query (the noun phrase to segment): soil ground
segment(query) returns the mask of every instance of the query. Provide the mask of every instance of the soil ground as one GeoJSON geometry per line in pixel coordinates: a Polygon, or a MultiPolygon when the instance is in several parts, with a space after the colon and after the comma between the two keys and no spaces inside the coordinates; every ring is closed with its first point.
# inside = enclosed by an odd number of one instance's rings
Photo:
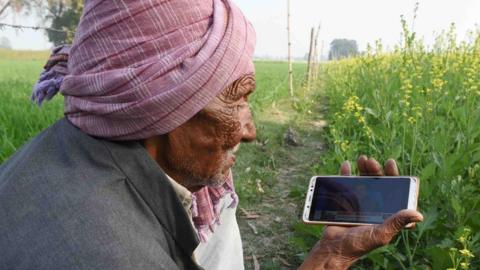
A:
{"type": "MultiPolygon", "coordinates": [[[[312,175],[312,167],[319,163],[323,146],[322,141],[322,130],[326,123],[322,119],[321,107],[314,108],[308,112],[309,116],[298,119],[296,111],[285,105],[273,108],[267,113],[268,119],[282,126],[282,130],[287,130],[290,126],[297,131],[302,144],[298,146],[289,145],[284,142],[278,147],[270,150],[275,154],[276,170],[274,176],[274,185],[263,194],[261,200],[253,204],[241,204],[238,210],[237,215],[243,241],[245,262],[246,269],[296,269],[302,261],[303,254],[298,254],[298,250],[292,247],[290,240],[295,231],[294,226],[300,221],[307,184],[312,175]]],[[[256,125],[262,125],[262,119],[256,125]]]]}

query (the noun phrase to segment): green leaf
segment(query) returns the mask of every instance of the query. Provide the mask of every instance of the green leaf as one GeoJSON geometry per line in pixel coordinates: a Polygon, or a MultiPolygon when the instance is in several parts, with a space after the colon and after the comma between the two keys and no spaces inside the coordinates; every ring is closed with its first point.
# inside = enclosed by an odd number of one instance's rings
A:
{"type": "Polygon", "coordinates": [[[374,264],[375,265],[382,266],[380,267],[385,268],[388,264],[388,260],[386,260],[385,255],[388,254],[386,245],[385,247],[378,248],[374,250],[368,254],[367,259],[371,260],[374,264]]]}
{"type": "Polygon", "coordinates": [[[451,197],[450,200],[453,209],[454,209],[456,216],[461,217],[463,217],[464,211],[465,213],[464,209],[459,201],[456,197],[451,197]]]}
{"type": "Polygon", "coordinates": [[[402,146],[399,144],[398,144],[393,148],[391,149],[389,154],[388,157],[389,158],[398,159],[401,155],[402,150],[402,146]]]}
{"type": "Polygon", "coordinates": [[[392,111],[389,111],[386,113],[385,122],[389,123],[391,121],[392,115],[392,111]]]}
{"type": "Polygon", "coordinates": [[[425,250],[425,254],[426,254],[428,259],[432,264],[432,269],[446,269],[451,266],[450,258],[449,256],[448,249],[443,249],[439,247],[427,247],[425,250]]]}
{"type": "Polygon", "coordinates": [[[434,162],[431,162],[431,163],[424,167],[421,172],[420,175],[420,179],[422,180],[426,180],[433,176],[435,173],[437,166],[434,162]]]}
{"type": "Polygon", "coordinates": [[[363,110],[365,110],[365,112],[375,117],[376,118],[378,118],[378,114],[374,112],[374,110],[370,108],[367,107],[363,110]]]}
{"type": "Polygon", "coordinates": [[[420,235],[424,233],[424,232],[435,228],[435,222],[437,221],[438,215],[438,211],[434,208],[430,208],[423,214],[424,216],[424,221],[417,224],[417,229],[420,235]]]}

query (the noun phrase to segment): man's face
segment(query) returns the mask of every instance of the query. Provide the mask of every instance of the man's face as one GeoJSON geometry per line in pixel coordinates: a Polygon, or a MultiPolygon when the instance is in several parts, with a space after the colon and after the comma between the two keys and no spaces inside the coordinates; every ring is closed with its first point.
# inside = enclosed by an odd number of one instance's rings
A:
{"type": "Polygon", "coordinates": [[[241,141],[246,142],[253,141],[256,136],[256,132],[247,97],[255,90],[255,75],[246,75],[236,81],[220,94],[201,111],[184,124],[164,136],[161,149],[162,153],[158,153],[157,160],[164,171],[178,182],[191,190],[195,190],[205,186],[218,186],[224,183],[229,175],[229,171],[235,161],[235,153],[241,141]]]}

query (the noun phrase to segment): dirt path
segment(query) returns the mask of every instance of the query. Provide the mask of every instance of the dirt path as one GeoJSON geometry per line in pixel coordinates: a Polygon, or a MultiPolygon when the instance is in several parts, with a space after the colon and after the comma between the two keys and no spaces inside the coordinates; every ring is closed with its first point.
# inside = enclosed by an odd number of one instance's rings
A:
{"type": "Polygon", "coordinates": [[[237,215],[243,240],[246,269],[296,269],[301,262],[300,255],[292,246],[289,241],[294,231],[294,226],[300,219],[304,201],[303,195],[307,184],[312,174],[312,167],[320,161],[323,145],[321,141],[322,128],[326,125],[322,119],[319,107],[315,112],[310,113],[316,117],[311,116],[306,120],[293,120],[295,112],[278,112],[283,120],[281,124],[285,126],[285,130],[293,126],[299,134],[302,144],[298,146],[284,145],[274,150],[277,162],[276,183],[270,191],[264,195],[260,203],[249,206],[245,209],[240,208],[237,215]]]}

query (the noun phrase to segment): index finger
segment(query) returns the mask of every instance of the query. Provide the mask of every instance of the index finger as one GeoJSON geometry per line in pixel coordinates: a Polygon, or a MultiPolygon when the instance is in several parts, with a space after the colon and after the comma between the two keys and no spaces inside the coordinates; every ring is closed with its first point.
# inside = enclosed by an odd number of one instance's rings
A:
{"type": "Polygon", "coordinates": [[[365,176],[384,176],[383,171],[381,165],[373,158],[368,158],[368,157],[364,155],[360,155],[357,161],[357,165],[359,170],[360,175],[365,176]]]}
{"type": "Polygon", "coordinates": [[[366,163],[366,167],[368,171],[368,174],[366,175],[373,176],[383,176],[384,174],[381,166],[379,162],[373,158],[369,158],[366,163]]]}

